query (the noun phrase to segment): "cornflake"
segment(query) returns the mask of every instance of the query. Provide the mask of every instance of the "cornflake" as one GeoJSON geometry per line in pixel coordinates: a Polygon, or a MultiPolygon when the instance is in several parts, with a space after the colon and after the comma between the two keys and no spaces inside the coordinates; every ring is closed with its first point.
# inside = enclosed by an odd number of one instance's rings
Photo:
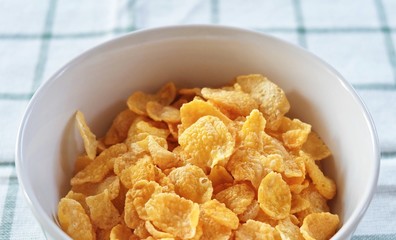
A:
{"type": "Polygon", "coordinates": [[[338,230],[340,223],[338,215],[330,212],[328,201],[334,198],[337,191],[335,182],[321,170],[320,162],[331,156],[331,151],[310,124],[287,115],[290,105],[283,90],[264,76],[257,74],[237,76],[230,85],[217,88],[178,88],[172,83],[166,84],[155,93],[136,91],[126,100],[126,108],[116,115],[107,132],[99,138],[91,131],[82,112],[77,111],[75,120],[86,150],[76,157],[74,176],[70,179],[71,189],[58,205],[58,218],[60,227],[73,239],[129,239],[186,239],[190,240],[233,239],[289,239],[293,240],[330,239],[338,230]]]}

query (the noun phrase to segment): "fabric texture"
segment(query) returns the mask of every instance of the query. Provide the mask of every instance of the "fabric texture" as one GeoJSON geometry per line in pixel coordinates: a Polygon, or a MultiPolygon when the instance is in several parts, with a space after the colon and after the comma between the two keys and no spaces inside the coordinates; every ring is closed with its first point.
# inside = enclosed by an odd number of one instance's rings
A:
{"type": "Polygon", "coordinates": [[[217,24],[244,27],[270,34],[306,48],[334,67],[353,85],[371,113],[377,129],[381,148],[381,171],[377,190],[370,206],[354,235],[353,240],[371,239],[396,239],[396,63],[396,1],[392,0],[274,0],[270,1],[262,0],[193,0],[189,1],[175,0],[164,1],[146,0],[36,0],[30,3],[22,0],[0,0],[0,239],[46,239],[41,228],[28,207],[19,188],[15,167],[15,145],[18,127],[28,102],[38,87],[42,84],[60,67],[85,50],[114,37],[136,30],[167,25],[186,24],[217,24]]]}

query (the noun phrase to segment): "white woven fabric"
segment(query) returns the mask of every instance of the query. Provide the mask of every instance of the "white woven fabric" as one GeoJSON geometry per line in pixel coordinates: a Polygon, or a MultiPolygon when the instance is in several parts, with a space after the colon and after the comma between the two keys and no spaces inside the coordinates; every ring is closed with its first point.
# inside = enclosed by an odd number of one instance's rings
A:
{"type": "Polygon", "coordinates": [[[249,28],[268,33],[304,47],[311,51],[335,67],[357,90],[371,113],[377,128],[383,157],[379,185],[371,205],[352,239],[396,239],[396,49],[396,0],[321,0],[274,0],[270,1],[218,0],[194,0],[190,1],[174,0],[166,1],[144,0],[38,0],[29,3],[22,0],[0,0],[0,239],[44,239],[43,232],[22,198],[15,172],[14,155],[17,130],[27,104],[35,90],[59,68],[81,52],[115,36],[139,29],[166,25],[199,23],[229,25],[249,28]]]}

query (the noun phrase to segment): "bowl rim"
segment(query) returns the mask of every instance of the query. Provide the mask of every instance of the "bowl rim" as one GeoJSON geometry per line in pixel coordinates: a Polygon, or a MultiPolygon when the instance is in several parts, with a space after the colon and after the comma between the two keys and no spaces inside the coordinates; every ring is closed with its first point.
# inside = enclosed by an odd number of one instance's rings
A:
{"type": "Polygon", "coordinates": [[[378,180],[380,167],[380,152],[378,136],[372,117],[365,103],[357,93],[350,83],[346,81],[342,75],[329,64],[308,50],[302,47],[274,36],[254,30],[246,28],[224,25],[200,24],[189,24],[185,25],[172,25],[142,29],[131,32],[109,39],[82,52],[70,60],[48,78],[48,80],[43,82],[33,95],[26,108],[19,126],[16,143],[15,156],[15,166],[19,184],[21,188],[23,195],[30,209],[44,231],[44,235],[48,233],[52,236],[71,239],[60,227],[56,222],[56,216],[52,218],[45,213],[42,208],[36,206],[39,204],[33,192],[27,188],[28,183],[23,176],[23,168],[22,163],[23,149],[22,144],[27,122],[32,111],[39,97],[48,90],[60,75],[84,59],[95,55],[102,50],[106,48],[114,49],[118,48],[117,44],[127,39],[154,33],[156,34],[161,33],[167,36],[169,31],[174,31],[178,32],[187,31],[222,32],[221,31],[233,34],[238,33],[246,35],[254,36],[258,38],[267,38],[280,43],[283,45],[296,49],[299,53],[308,57],[317,62],[337,77],[341,84],[346,90],[361,109],[371,137],[371,141],[372,151],[375,155],[375,157],[369,181],[362,198],[357,205],[349,218],[339,228],[333,239],[339,239],[351,236],[364,215],[374,195],[378,180]]]}

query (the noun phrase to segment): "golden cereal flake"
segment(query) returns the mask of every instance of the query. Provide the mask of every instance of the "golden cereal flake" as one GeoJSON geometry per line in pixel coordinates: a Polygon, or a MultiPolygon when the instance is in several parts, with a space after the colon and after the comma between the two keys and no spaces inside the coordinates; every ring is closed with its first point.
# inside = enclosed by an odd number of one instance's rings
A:
{"type": "Polygon", "coordinates": [[[327,199],[333,199],[336,193],[336,185],[334,181],[330,178],[324,175],[324,174],[316,163],[312,158],[307,155],[305,155],[301,150],[300,154],[305,163],[306,169],[313,183],[317,189],[319,193],[327,199]]]}
{"type": "Polygon", "coordinates": [[[209,201],[208,201],[203,204],[202,203],[200,207],[201,209],[201,215],[203,214],[208,217],[212,219],[216,222],[229,228],[234,230],[238,227],[239,221],[239,220],[236,214],[226,207],[224,203],[220,203],[218,200],[214,199],[209,201]]]}
{"type": "Polygon", "coordinates": [[[297,212],[296,215],[300,221],[301,221],[308,215],[312,213],[324,212],[328,212],[331,210],[330,209],[327,203],[327,199],[322,196],[314,186],[311,182],[308,187],[303,190],[299,196],[300,196],[304,199],[309,202],[309,207],[304,210],[297,212]]]}
{"type": "Polygon", "coordinates": [[[104,140],[103,140],[105,145],[108,146],[123,142],[127,137],[128,133],[128,130],[130,126],[137,116],[135,113],[128,109],[125,110],[121,112],[115,117],[111,126],[105,135],[104,140]]]}
{"type": "Polygon", "coordinates": [[[255,200],[252,201],[252,202],[243,213],[238,215],[240,222],[245,222],[249,220],[250,219],[255,219],[258,214],[260,210],[260,208],[259,203],[255,200]]]}
{"type": "Polygon", "coordinates": [[[154,238],[155,239],[160,239],[169,238],[174,239],[174,236],[172,234],[160,231],[157,229],[155,227],[150,221],[146,221],[145,224],[146,229],[154,238]]]}
{"type": "Polygon", "coordinates": [[[140,180],[144,180],[153,181],[155,180],[155,166],[152,161],[153,160],[149,157],[148,157],[140,159],[135,165],[133,165],[122,171],[120,178],[121,181],[124,186],[130,189],[134,186],[134,184],[140,180]]]}
{"type": "Polygon", "coordinates": [[[119,223],[120,219],[120,215],[118,211],[112,203],[107,190],[97,195],[88,197],[87,196],[86,202],[90,210],[90,218],[94,225],[102,229],[110,229],[119,223]]]}
{"type": "Polygon", "coordinates": [[[326,212],[324,213],[313,213],[305,217],[302,225],[300,228],[300,230],[305,239],[310,240],[325,240],[329,239],[334,235],[337,230],[339,226],[339,219],[338,215],[326,212]]]}
{"type": "Polygon", "coordinates": [[[160,193],[151,197],[151,199],[147,202],[145,206],[148,217],[148,219],[158,230],[172,234],[174,236],[182,238],[190,238],[194,236],[197,228],[199,217],[199,208],[198,204],[186,199],[182,198],[176,194],[172,193],[160,193]]]}
{"type": "Polygon", "coordinates": [[[133,189],[129,189],[126,194],[124,206],[124,221],[127,226],[132,229],[136,229],[143,221],[144,224],[144,221],[140,219],[140,218],[134,204],[133,203],[134,198],[133,197],[133,189]]]}
{"type": "Polygon", "coordinates": [[[176,88],[174,84],[170,82],[163,86],[157,93],[153,94],[149,94],[139,91],[135,92],[128,98],[127,103],[129,109],[139,115],[147,115],[146,108],[147,103],[151,101],[156,101],[164,105],[169,105],[175,99],[176,95],[176,88]]]}
{"type": "Polygon", "coordinates": [[[286,218],[289,214],[291,207],[291,195],[289,187],[285,181],[282,178],[281,174],[272,172],[264,177],[259,187],[258,194],[258,199],[261,208],[266,214],[275,219],[282,219],[286,218]]]}
{"type": "Polygon", "coordinates": [[[146,108],[147,113],[149,117],[156,121],[163,121],[167,123],[179,123],[181,119],[180,118],[180,111],[176,108],[172,106],[166,106],[159,103],[155,101],[151,101],[147,103],[146,108]]]}
{"type": "Polygon", "coordinates": [[[219,118],[212,116],[203,116],[183,132],[179,137],[179,142],[184,151],[191,155],[189,161],[193,164],[198,166],[205,170],[208,166],[211,168],[218,164],[223,166],[226,164],[234,149],[235,141],[225,125],[219,118]]]}
{"type": "Polygon", "coordinates": [[[116,176],[109,176],[101,182],[97,183],[85,183],[78,185],[76,185],[72,186],[72,190],[77,193],[81,193],[87,196],[97,195],[107,189],[109,193],[110,199],[114,199],[118,196],[120,187],[120,182],[118,177],[116,176]]]}
{"type": "Polygon", "coordinates": [[[248,94],[244,92],[232,90],[215,89],[207,88],[203,88],[201,91],[203,97],[212,101],[217,105],[223,108],[236,114],[236,115],[247,116],[254,109],[258,108],[258,105],[254,99],[248,94]]]}
{"type": "Polygon", "coordinates": [[[284,219],[279,221],[278,225],[275,228],[279,233],[281,237],[281,239],[296,240],[305,240],[300,232],[300,231],[299,227],[294,224],[289,217],[284,219]]]}
{"type": "Polygon", "coordinates": [[[86,121],[85,117],[83,113],[79,111],[77,111],[76,116],[76,123],[78,127],[79,131],[84,143],[84,145],[87,155],[90,159],[94,159],[96,156],[96,151],[98,144],[95,134],[92,133],[86,122],[86,121]]]}
{"type": "Polygon", "coordinates": [[[179,166],[181,164],[176,154],[168,150],[159,144],[155,138],[151,136],[148,136],[148,149],[155,165],[156,165],[163,170],[170,168],[179,166]]]}
{"type": "Polygon", "coordinates": [[[309,135],[308,136],[306,141],[302,147],[302,151],[309,155],[312,159],[317,160],[321,160],[326,158],[331,155],[331,153],[329,149],[321,139],[316,132],[311,131],[309,135]]]}
{"type": "Polygon", "coordinates": [[[144,180],[139,180],[141,181],[136,182],[131,190],[129,190],[130,192],[133,204],[138,214],[140,219],[144,220],[148,219],[146,210],[145,208],[145,204],[149,201],[152,196],[152,195],[157,194],[162,192],[162,188],[157,182],[144,180]]]}
{"type": "Polygon", "coordinates": [[[233,178],[237,181],[250,181],[255,188],[259,186],[263,177],[268,173],[264,166],[265,157],[258,152],[254,150],[250,149],[237,149],[231,157],[226,166],[226,169],[232,174],[233,178]]]}
{"type": "Polygon", "coordinates": [[[264,131],[266,123],[266,121],[261,112],[260,112],[256,109],[254,109],[246,119],[246,120],[243,124],[242,128],[240,132],[241,140],[241,145],[247,147],[252,148],[258,151],[261,151],[263,147],[264,141],[263,143],[263,138],[266,133],[264,131]]]}
{"type": "Polygon", "coordinates": [[[110,240],[129,240],[132,235],[132,231],[126,226],[122,224],[118,224],[111,229],[110,236],[109,235],[110,240]]]}
{"type": "Polygon", "coordinates": [[[206,202],[200,206],[200,215],[199,222],[202,227],[203,233],[201,239],[204,240],[217,239],[226,240],[230,238],[233,230],[238,229],[239,221],[235,213],[226,207],[225,204],[221,203],[216,200],[211,200],[206,202]]]}
{"type": "Polygon", "coordinates": [[[253,220],[248,220],[247,222],[239,226],[239,227],[235,233],[235,239],[238,240],[252,239],[253,240],[274,240],[279,239],[278,233],[276,231],[271,225],[261,222],[253,220]]]}
{"type": "Polygon", "coordinates": [[[264,115],[267,120],[267,127],[272,130],[276,130],[280,126],[282,118],[290,109],[290,105],[283,90],[275,84],[266,78],[261,75],[255,74],[250,74],[252,75],[238,76],[236,80],[239,85],[244,92],[251,94],[252,98],[259,104],[259,109],[264,115]]]}
{"type": "Polygon", "coordinates": [[[244,183],[239,183],[241,184],[236,184],[225,189],[216,194],[215,197],[218,201],[223,203],[231,210],[236,214],[241,214],[246,211],[247,208],[252,202],[255,197],[255,192],[248,184],[244,183]]]}
{"type": "Polygon", "coordinates": [[[208,177],[211,182],[213,187],[215,187],[221,184],[228,183],[232,183],[234,180],[232,176],[225,168],[225,167],[218,165],[217,165],[212,168],[211,169],[210,173],[208,176],[208,177]]]}
{"type": "Polygon", "coordinates": [[[307,140],[309,133],[310,135],[311,129],[311,125],[305,123],[298,119],[291,119],[287,117],[283,117],[281,125],[278,131],[282,132],[282,138],[284,145],[288,148],[292,150],[299,150],[307,140]]]}
{"type": "Polygon", "coordinates": [[[218,118],[227,126],[227,125],[232,124],[232,121],[219,110],[216,107],[209,103],[201,100],[194,100],[182,105],[180,109],[181,121],[181,125],[182,131],[187,128],[193,124],[199,119],[204,116],[208,116],[208,115],[217,117],[218,118]]]}
{"type": "Polygon", "coordinates": [[[175,187],[175,192],[182,197],[189,199],[197,203],[204,203],[212,198],[213,188],[211,182],[205,174],[202,169],[194,165],[187,164],[187,165],[180,167],[176,168],[170,172],[168,176],[171,181],[175,187]]]}
{"type": "Polygon", "coordinates": [[[59,223],[61,227],[68,235],[74,239],[79,240],[86,240],[95,239],[95,233],[92,225],[89,218],[81,204],[75,200],[67,198],[62,198],[58,205],[58,215],[59,223]]]}
{"type": "Polygon", "coordinates": [[[106,176],[112,170],[114,166],[114,159],[120,155],[125,153],[128,150],[125,144],[120,143],[112,146],[104,151],[97,157],[87,166],[82,170],[77,173],[70,181],[72,186],[81,184],[89,182],[96,183],[102,181],[106,176]]]}

